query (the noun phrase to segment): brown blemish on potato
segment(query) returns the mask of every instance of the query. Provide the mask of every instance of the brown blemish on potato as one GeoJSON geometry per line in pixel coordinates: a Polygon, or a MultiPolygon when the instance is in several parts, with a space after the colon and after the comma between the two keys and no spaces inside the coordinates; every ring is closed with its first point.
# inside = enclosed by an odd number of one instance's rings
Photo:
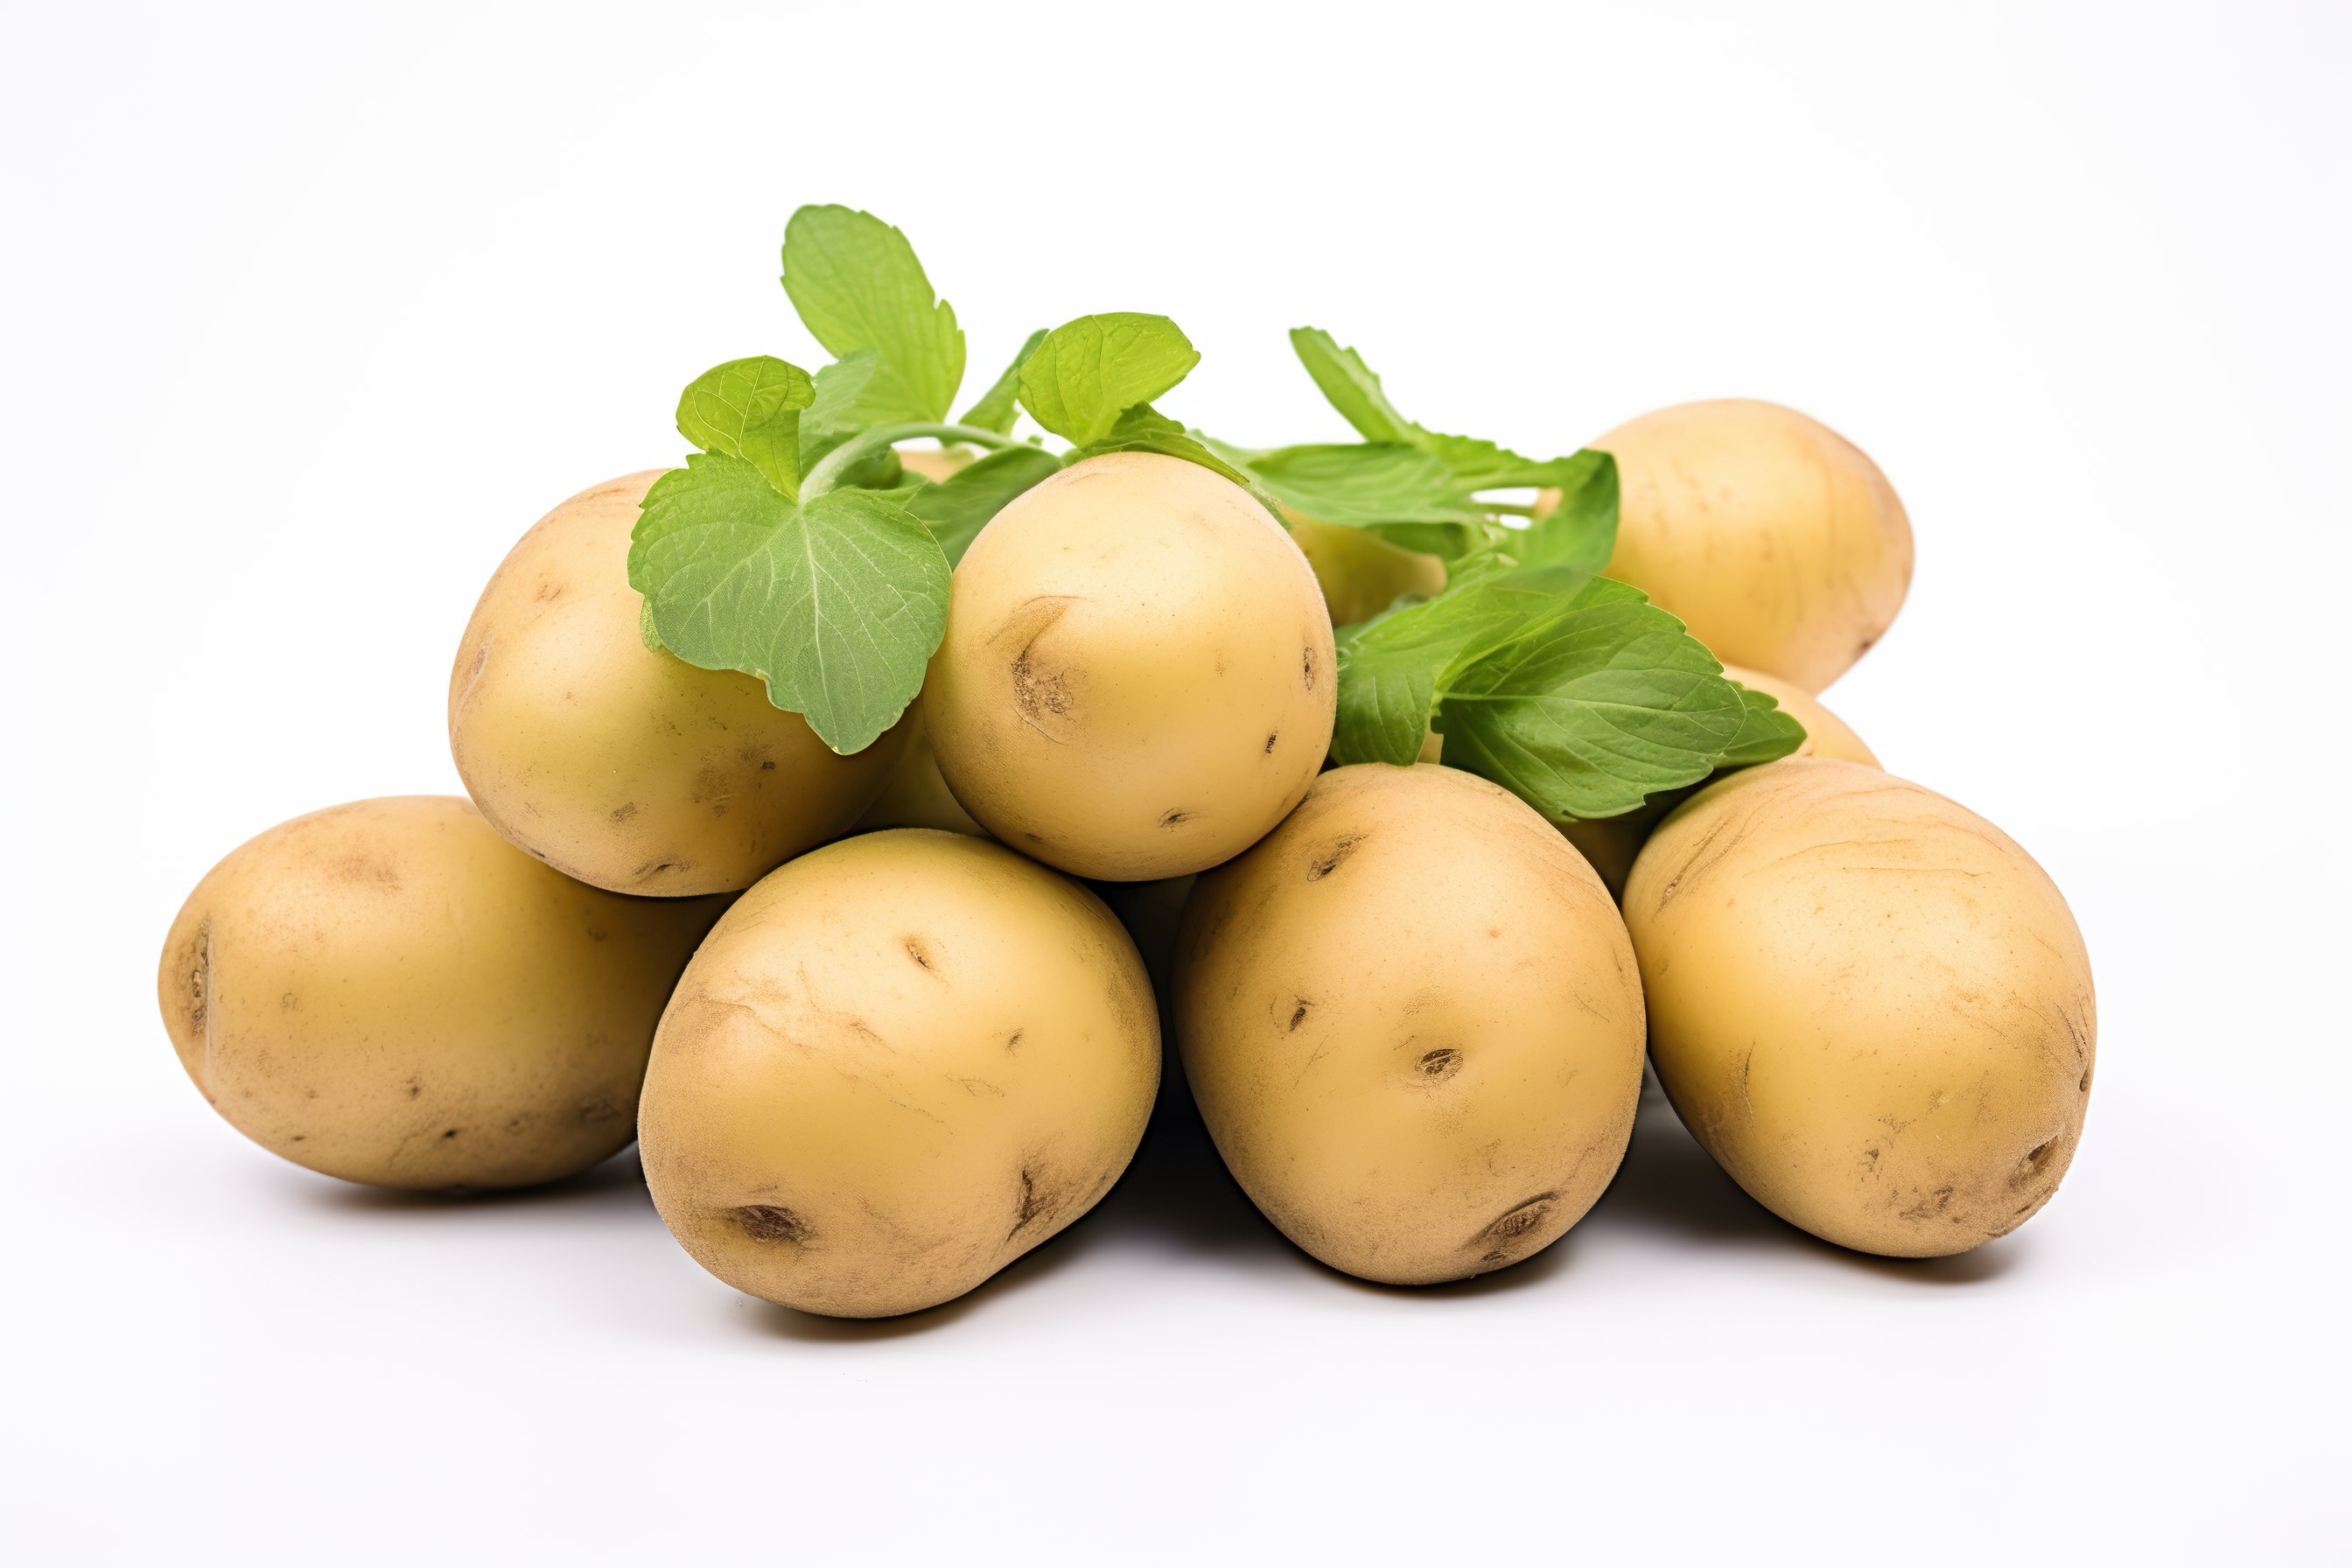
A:
{"type": "Polygon", "coordinates": [[[1023,602],[991,641],[1018,640],[1020,645],[1008,664],[1014,708],[1022,721],[1055,743],[1066,743],[1045,726],[1048,718],[1067,718],[1075,707],[1075,695],[1066,673],[1045,664],[1038,655],[1038,644],[1077,599],[1069,595],[1043,595],[1023,602]]]}
{"type": "Polygon", "coordinates": [[[1278,737],[1278,732],[1270,732],[1266,738],[1264,748],[1265,754],[1270,754],[1274,752],[1278,737]]]}
{"type": "Polygon", "coordinates": [[[909,935],[902,939],[902,946],[908,956],[920,968],[929,973],[936,973],[936,966],[929,950],[920,938],[909,935]]]}
{"type": "Polygon", "coordinates": [[[336,859],[330,868],[338,880],[373,887],[387,892],[398,892],[403,886],[398,868],[390,861],[362,853],[356,853],[336,859]]]}
{"type": "Polygon", "coordinates": [[[1470,1241],[1469,1248],[1483,1249],[1480,1263],[1498,1263],[1507,1261],[1518,1246],[1548,1219],[1559,1199],[1558,1192],[1545,1192],[1528,1198],[1500,1215],[1470,1241]]]}
{"type": "Polygon", "coordinates": [[[1019,1173],[1018,1198],[1014,1221],[1005,1238],[1009,1243],[1025,1227],[1038,1218],[1044,1206],[1037,1194],[1033,1172],[1024,1166],[1019,1173]]]}
{"type": "Polygon", "coordinates": [[[210,1014],[210,990],[211,926],[208,917],[199,923],[191,945],[192,950],[187,961],[187,992],[184,1003],[191,1041],[208,1044],[207,1034],[210,1014]]]}
{"type": "Polygon", "coordinates": [[[2011,1180],[2011,1186],[2021,1186],[2041,1175],[2046,1169],[2059,1142],[2055,1137],[2043,1142],[2032,1150],[2020,1163],[2011,1180]]]}
{"type": "Polygon", "coordinates": [[[407,1080],[408,1098],[412,1100],[419,1098],[422,1092],[420,1079],[413,1077],[407,1080]]]}
{"type": "Polygon", "coordinates": [[[806,1245],[814,1235],[806,1223],[793,1211],[786,1207],[770,1205],[750,1205],[737,1207],[731,1212],[735,1222],[749,1239],[763,1242],[787,1242],[798,1245],[806,1245]]]}
{"type": "Polygon", "coordinates": [[[566,591],[562,584],[552,579],[541,579],[533,596],[535,601],[543,604],[551,603],[561,598],[566,591]]]}
{"type": "Polygon", "coordinates": [[[458,1136],[458,1129],[452,1128],[446,1130],[442,1135],[443,1141],[454,1139],[458,1136]]]}
{"type": "Polygon", "coordinates": [[[1006,1042],[1006,1050],[1010,1053],[1017,1052],[1025,1036],[1025,1029],[1015,1028],[1012,1033],[1006,1042]]]}
{"type": "Polygon", "coordinates": [[[1305,689],[1311,694],[1317,688],[1317,668],[1314,647],[1311,641],[1304,647],[1302,668],[1305,689]]]}
{"type": "Polygon", "coordinates": [[[1312,1004],[1305,998],[1300,998],[1296,1001],[1295,1007],[1287,1024],[1287,1032],[1296,1032],[1301,1026],[1310,1011],[1312,1004]]]}
{"type": "Polygon", "coordinates": [[[1461,1051],[1452,1047],[1442,1047],[1426,1052],[1416,1063],[1416,1071],[1424,1078],[1440,1079],[1451,1076],[1459,1070],[1463,1058],[1461,1051]]]}
{"type": "Polygon", "coordinates": [[[629,802],[614,809],[608,814],[608,820],[616,825],[625,823],[635,816],[639,809],[636,803],[629,802]]]}
{"type": "Polygon", "coordinates": [[[1333,873],[1354,851],[1368,836],[1364,834],[1344,835],[1310,862],[1307,878],[1309,882],[1318,881],[1333,873]]]}
{"type": "Polygon", "coordinates": [[[1164,828],[1171,828],[1180,826],[1192,819],[1192,815],[1180,808],[1171,808],[1159,818],[1159,826],[1164,828]]]}
{"type": "Polygon", "coordinates": [[[622,1113],[604,1097],[597,1096],[583,1100],[579,1112],[579,1120],[584,1125],[593,1126],[614,1120],[622,1113]]]}

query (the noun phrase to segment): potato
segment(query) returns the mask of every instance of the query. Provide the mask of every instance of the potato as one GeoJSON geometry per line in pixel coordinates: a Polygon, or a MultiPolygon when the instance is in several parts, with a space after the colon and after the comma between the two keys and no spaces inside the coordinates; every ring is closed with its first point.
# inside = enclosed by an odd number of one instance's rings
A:
{"type": "Polygon", "coordinates": [[[1863,453],[1821,424],[1785,407],[1751,400],[1718,400],[1668,407],[1630,421],[1591,444],[1616,456],[1622,487],[1617,544],[1604,574],[1642,588],[1726,662],[1771,673],[1811,693],[1822,689],[1880,638],[1904,601],[1913,568],[1913,542],[1906,513],[1882,473],[1863,453]]]}
{"type": "MultiPolygon", "coordinates": [[[[1657,795],[1633,812],[1612,817],[1562,823],[1559,829],[1597,870],[1613,896],[1621,899],[1634,860],[1658,822],[1698,786],[1657,795]]],[[[1780,679],[1736,666],[1726,666],[1725,676],[1770,696],[1802,724],[1808,733],[1793,755],[1822,755],[1878,767],[1878,760],[1853,729],[1810,694],[1780,679]]]]}
{"type": "Polygon", "coordinates": [[[946,637],[932,664],[924,701],[939,765],[953,795],[992,833],[1010,846],[1080,876],[1107,880],[1150,880],[1201,870],[1247,848],[1296,805],[1324,759],[1334,724],[1336,690],[1333,630],[1311,569],[1272,516],[1243,489],[1203,467],[1159,454],[1118,453],[1081,461],[1018,497],[983,528],[955,572],[946,637]]]}
{"type": "Polygon", "coordinates": [[[1759,670],[1727,664],[1723,673],[1735,681],[1775,699],[1782,710],[1794,716],[1806,731],[1806,738],[1792,755],[1816,755],[1879,768],[1879,759],[1849,725],[1806,690],[1784,679],[1759,670]]]}
{"type": "Polygon", "coordinates": [[[908,829],[863,835],[798,858],[754,886],[713,931],[684,974],[656,1037],[641,1118],[644,1167],[656,1207],[677,1239],[702,1267],[740,1289],[803,1310],[849,1318],[917,1311],[968,1291],[1085,1214],[1115,1182],[1137,1147],[1157,1089],[1160,1050],[1154,1002],[1135,947],[1101,901],[1077,884],[996,844],[947,832],[908,829]]]}
{"type": "Polygon", "coordinates": [[[643,599],[626,582],[626,554],[640,500],[658,472],[642,472],[583,491],[550,512],[515,546],[488,584],[466,630],[450,679],[448,717],[452,753],[467,788],[489,822],[516,844],[568,875],[615,891],[671,897],[740,889],[791,856],[846,831],[889,778],[905,740],[895,731],[852,758],[834,754],[798,716],[773,708],[761,681],[740,672],[705,670],[644,646],[638,627],[643,599]]]}
{"type": "Polygon", "coordinates": [[[1276,1227],[1325,1264],[1370,1280],[1419,1285],[1487,1272],[1524,1259],[1567,1232],[1606,1188],[1627,1148],[1642,1074],[1643,1005],[1627,934],[1599,878],[1538,814],[1494,784],[1444,767],[1360,764],[1322,773],[1297,809],[1254,849],[1201,878],[1184,915],[1175,986],[1176,1029],[1185,1070],[1209,1131],[1238,1182],[1276,1227]]]}
{"type": "Polygon", "coordinates": [[[1447,575],[1444,562],[1435,556],[1404,550],[1363,529],[1327,524],[1293,514],[1287,520],[1291,535],[1314,572],[1334,626],[1346,626],[1379,616],[1403,594],[1432,598],[1444,590],[1447,575]]]}
{"type": "Polygon", "coordinates": [[[1955,1254],[2011,1231],[2051,1198],[2080,1138],[2093,1069],[2096,1016],[2087,952],[2063,897],[2033,859],[1992,825],[1934,793],[1851,762],[1794,757],[1732,774],[1695,796],[1653,834],[1631,876],[1623,903],[1649,1001],[1651,1054],[1660,1080],[1687,1128],[1739,1184],[1774,1213],[1825,1240],[1896,1258],[1955,1254]]]}
{"type": "Polygon", "coordinates": [[[165,942],[157,984],[162,1014],[184,1068],[221,1116],[263,1148],[325,1174],[381,1186],[441,1190],[520,1186],[555,1180],[593,1165],[629,1143],[648,1049],[669,990],[726,900],[643,900],[617,896],[565,878],[507,844],[463,798],[423,795],[363,801],[300,816],[249,840],[216,866],[189,896],[165,942]]]}
{"type": "Polygon", "coordinates": [[[904,470],[934,483],[945,481],[971,462],[974,455],[970,447],[920,447],[897,450],[897,455],[904,470]]]}
{"type": "Polygon", "coordinates": [[[987,833],[955,799],[941,776],[919,702],[901,724],[906,732],[902,755],[885,787],[855,825],[859,832],[897,826],[938,828],[986,838],[987,833]]]}

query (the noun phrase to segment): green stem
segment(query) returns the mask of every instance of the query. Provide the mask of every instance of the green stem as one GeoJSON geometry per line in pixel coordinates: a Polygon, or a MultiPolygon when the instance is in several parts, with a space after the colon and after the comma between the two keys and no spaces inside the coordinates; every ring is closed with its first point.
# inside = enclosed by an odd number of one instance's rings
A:
{"type": "Polygon", "coordinates": [[[945,444],[966,443],[1000,449],[1030,444],[1003,433],[975,426],[943,423],[911,423],[877,427],[859,433],[827,454],[802,479],[801,498],[803,503],[829,492],[838,482],[842,474],[877,451],[909,440],[933,438],[945,444]]]}
{"type": "Polygon", "coordinates": [[[1499,513],[1532,518],[1536,515],[1536,508],[1531,504],[1483,500],[1476,503],[1482,510],[1489,512],[1499,513]]]}

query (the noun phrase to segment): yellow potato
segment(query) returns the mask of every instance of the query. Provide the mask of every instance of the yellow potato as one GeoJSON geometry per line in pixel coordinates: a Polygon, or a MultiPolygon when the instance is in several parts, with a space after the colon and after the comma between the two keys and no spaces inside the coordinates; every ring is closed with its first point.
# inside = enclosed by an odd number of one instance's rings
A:
{"type": "Polygon", "coordinates": [[[858,832],[890,827],[928,827],[986,837],[988,834],[956,800],[940,773],[919,703],[910,710],[900,728],[906,732],[901,756],[885,788],[855,825],[858,832]]]}
{"type": "Polygon", "coordinates": [[[1444,562],[1435,556],[1404,550],[1363,529],[1327,524],[1293,514],[1288,518],[1290,535],[1312,567],[1335,626],[1367,620],[1387,610],[1401,595],[1433,597],[1444,590],[1447,575],[1444,562]]]}
{"type": "Polygon", "coordinates": [[[184,1068],[222,1117],[264,1148],[327,1175],[390,1187],[447,1190],[527,1185],[572,1175],[628,1144],[650,1041],[672,985],[726,900],[629,900],[570,879],[513,848],[462,798],[422,795],[363,801],[300,816],[249,841],[217,865],[193,891],[167,936],[157,981],[163,1019],[184,1068]]]}
{"type": "Polygon", "coordinates": [[[1622,495],[1618,542],[1604,574],[1637,586],[1675,615],[1723,661],[1774,674],[1812,693],[1822,689],[1883,636],[1905,599],[1914,563],[1908,516],[1882,473],[1861,451],[1819,423],[1787,408],[1755,400],[1719,400],[1671,406],[1628,422],[1591,444],[1618,458],[1622,495]]]}
{"type": "Polygon", "coordinates": [[[953,795],[980,823],[1010,846],[1080,876],[1110,880],[1156,879],[1199,870],[1230,858],[1263,836],[1298,801],[1324,759],[1333,727],[1336,696],[1333,632],[1311,569],[1275,520],[1245,490],[1203,467],[1158,454],[1121,453],[1082,461],[1018,497],[982,530],[956,570],[945,641],[933,660],[923,702],[940,768],[953,795]]]}
{"type": "Polygon", "coordinates": [[[1939,795],[1853,763],[1799,757],[1735,773],[1696,795],[1651,836],[1627,885],[1624,906],[1649,1002],[1651,1059],[1683,1122],[1743,1188],[1782,1218],[1838,1245],[1894,1257],[1956,1254],[2014,1229],[2049,1199],[2074,1157],[2094,1070],[2095,1014],[2088,956],[2063,899],[2039,865],[1995,826],[1939,795]]]}
{"type": "Polygon", "coordinates": [[[514,843],[570,876],[615,891],[670,897],[740,889],[791,856],[846,831],[887,781],[904,742],[895,730],[852,758],[834,754],[798,716],[773,708],[760,679],[739,672],[705,670],[644,646],[639,631],[642,598],[626,582],[626,554],[640,500],[658,472],[641,472],[582,492],[546,515],[514,548],[487,587],[460,643],[447,700],[451,750],[462,779],[484,816],[514,843]]]}
{"type": "Polygon", "coordinates": [[[1597,876],[1536,812],[1499,787],[1453,769],[1360,764],[1322,773],[1298,808],[1254,849],[1201,879],[1188,905],[1178,955],[1174,1016],[1185,1071],[1206,1124],[1233,1174],[1269,1219],[1301,1247],[1330,1266],[1372,1280],[1412,1285],[1463,1278],[1517,1263],[1556,1240],[1591,1207],[1615,1173],[1627,1147],[1642,1073],[1643,1003],[1626,932],[1597,876]]]}
{"type": "Polygon", "coordinates": [[[655,1202],[673,1235],[701,1266],[737,1289],[803,1310],[846,1317],[888,1316],[929,1307],[966,1292],[1086,1213],[1114,1183],[1137,1147],[1157,1089],[1160,1050],[1154,1002],[1135,947],[1101,901],[1077,884],[996,844],[941,831],[893,830],[857,837],[792,861],[747,893],[696,953],[660,1025],[640,1116],[644,1166],[655,1202]]]}
{"type": "Polygon", "coordinates": [[[1793,716],[1806,729],[1806,738],[1792,755],[1816,755],[1879,768],[1880,761],[1853,729],[1802,688],[1765,672],[1727,664],[1723,674],[1735,681],[1775,699],[1781,709],[1793,716]]]}
{"type": "Polygon", "coordinates": [[[968,447],[940,448],[939,447],[898,449],[897,453],[903,469],[935,483],[948,479],[973,460],[973,452],[968,447]]]}

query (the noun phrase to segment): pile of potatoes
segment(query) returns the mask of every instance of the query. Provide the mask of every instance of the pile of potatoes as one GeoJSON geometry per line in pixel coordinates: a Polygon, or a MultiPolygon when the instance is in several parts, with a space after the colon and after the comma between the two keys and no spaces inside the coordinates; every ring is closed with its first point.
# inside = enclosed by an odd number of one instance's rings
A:
{"type": "Polygon", "coordinates": [[[1559,1239],[1606,1191],[1625,1155],[1646,1059],[1688,1130],[1741,1187],[1789,1223],[1841,1246],[1900,1258],[1957,1253],[2014,1229],[2055,1191],[2082,1131],[2096,1031],[2087,954],[2062,896],[2023,848],[1958,804],[1895,777],[1815,696],[1879,639],[1907,591],[1912,538],[1901,503],[1869,458],[1816,422],[1769,404],[1721,401],[1660,410],[1609,433],[1624,497],[1612,576],[1637,585],[1806,727],[1804,748],[1606,821],[1555,825],[1499,786],[1441,764],[1327,766],[1339,680],[1333,626],[1444,583],[1444,566],[1350,531],[1283,521],[1211,468],[1147,452],[1088,458],[1019,497],[987,524],[954,573],[947,630],[917,706],[875,747],[837,756],[747,675],[693,668],[646,644],[624,563],[650,472],[582,491],[533,526],[493,576],[458,644],[447,693],[450,746],[469,796],[369,800],[299,817],[236,849],[192,893],[165,940],[158,992],[188,1075],[228,1122],[286,1159],[349,1181],[447,1192],[557,1181],[638,1142],[654,1203],[686,1252],[737,1289],[807,1311],[863,1318],[917,1310],[962,1294],[1088,1212],[1128,1167],[1159,1091],[1165,1019],[1198,1110],[1233,1175],[1275,1226],[1318,1260],[1367,1279],[1419,1285],[1507,1268],[1559,1239]]]}

